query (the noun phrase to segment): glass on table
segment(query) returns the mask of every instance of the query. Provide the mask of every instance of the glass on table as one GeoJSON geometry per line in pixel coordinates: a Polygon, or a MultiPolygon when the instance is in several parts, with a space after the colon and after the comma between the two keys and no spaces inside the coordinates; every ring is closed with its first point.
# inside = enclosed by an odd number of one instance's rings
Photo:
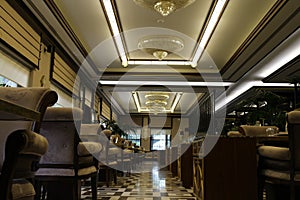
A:
{"type": "Polygon", "coordinates": [[[266,135],[269,136],[273,136],[277,134],[275,133],[277,133],[275,129],[270,127],[271,128],[267,128],[266,131],[266,135]]]}

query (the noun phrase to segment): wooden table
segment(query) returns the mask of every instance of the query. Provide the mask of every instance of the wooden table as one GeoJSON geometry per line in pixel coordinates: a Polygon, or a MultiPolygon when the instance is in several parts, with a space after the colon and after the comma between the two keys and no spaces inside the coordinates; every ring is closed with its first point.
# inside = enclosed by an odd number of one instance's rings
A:
{"type": "Polygon", "coordinates": [[[258,145],[266,145],[283,146],[287,146],[288,144],[288,134],[283,135],[281,134],[282,135],[266,136],[255,137],[258,145]]]}
{"type": "Polygon", "coordinates": [[[31,121],[40,121],[40,112],[35,111],[33,110],[14,103],[3,99],[0,99],[0,112],[1,120],[13,121],[18,120],[31,121]]]}

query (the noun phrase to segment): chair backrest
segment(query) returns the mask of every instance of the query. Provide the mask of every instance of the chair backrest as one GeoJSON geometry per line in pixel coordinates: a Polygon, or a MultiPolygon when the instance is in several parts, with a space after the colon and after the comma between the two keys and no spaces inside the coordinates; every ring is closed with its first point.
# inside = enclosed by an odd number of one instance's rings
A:
{"type": "Polygon", "coordinates": [[[77,150],[77,146],[80,141],[79,135],[80,129],[83,113],[81,109],[77,108],[69,108],[53,107],[49,107],[46,111],[44,118],[41,125],[40,134],[47,138],[49,145],[48,151],[42,158],[40,162],[40,166],[42,167],[46,165],[61,165],[61,167],[70,165],[73,165],[76,160],[77,150]]]}
{"type": "Polygon", "coordinates": [[[99,124],[81,124],[80,136],[81,135],[97,135],[99,131],[100,129],[101,131],[101,125],[99,124]]]}
{"type": "Polygon", "coordinates": [[[288,131],[289,143],[289,145],[291,153],[292,167],[296,170],[300,170],[300,127],[300,111],[292,111],[287,114],[288,131]]]}
{"type": "MultiPolygon", "coordinates": [[[[40,112],[41,119],[44,115],[46,108],[55,104],[58,98],[57,93],[54,91],[47,88],[36,87],[16,88],[0,87],[0,98],[5,100],[36,111],[40,112]]],[[[24,130],[30,130],[34,131],[38,133],[40,128],[40,122],[34,121],[9,121],[5,120],[6,118],[6,113],[0,111],[0,128],[1,126],[0,133],[0,170],[2,169],[2,165],[4,160],[5,150],[5,143],[7,139],[8,135],[17,130],[23,129],[24,130]]]]}

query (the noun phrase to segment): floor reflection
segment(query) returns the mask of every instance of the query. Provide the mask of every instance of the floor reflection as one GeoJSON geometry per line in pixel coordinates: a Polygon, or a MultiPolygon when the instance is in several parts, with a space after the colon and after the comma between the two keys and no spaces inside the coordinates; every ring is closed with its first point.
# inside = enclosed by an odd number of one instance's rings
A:
{"type": "MultiPolygon", "coordinates": [[[[129,200],[133,199],[158,200],[178,200],[176,199],[187,200],[196,199],[193,194],[191,188],[186,188],[182,187],[181,183],[177,177],[172,177],[172,174],[168,171],[160,169],[154,165],[152,165],[152,169],[150,172],[140,173],[133,173],[127,176],[118,177],[118,182],[114,185],[109,187],[103,186],[98,187],[98,199],[106,200],[129,200]]],[[[89,187],[82,187],[82,199],[91,199],[91,192],[89,187]]]]}

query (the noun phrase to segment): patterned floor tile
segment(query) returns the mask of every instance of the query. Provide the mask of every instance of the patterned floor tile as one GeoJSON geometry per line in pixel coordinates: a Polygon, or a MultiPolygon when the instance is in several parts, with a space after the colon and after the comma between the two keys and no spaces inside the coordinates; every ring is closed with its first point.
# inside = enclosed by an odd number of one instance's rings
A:
{"type": "MultiPolygon", "coordinates": [[[[156,170],[151,171],[153,172],[131,174],[130,176],[126,176],[118,177],[117,184],[109,187],[104,186],[100,186],[97,188],[98,192],[98,199],[105,200],[195,200],[192,189],[182,187],[180,181],[176,178],[172,177],[172,174],[168,171],[156,170]]],[[[82,186],[81,199],[84,200],[91,200],[91,192],[90,187],[86,186],[82,186]]]]}

